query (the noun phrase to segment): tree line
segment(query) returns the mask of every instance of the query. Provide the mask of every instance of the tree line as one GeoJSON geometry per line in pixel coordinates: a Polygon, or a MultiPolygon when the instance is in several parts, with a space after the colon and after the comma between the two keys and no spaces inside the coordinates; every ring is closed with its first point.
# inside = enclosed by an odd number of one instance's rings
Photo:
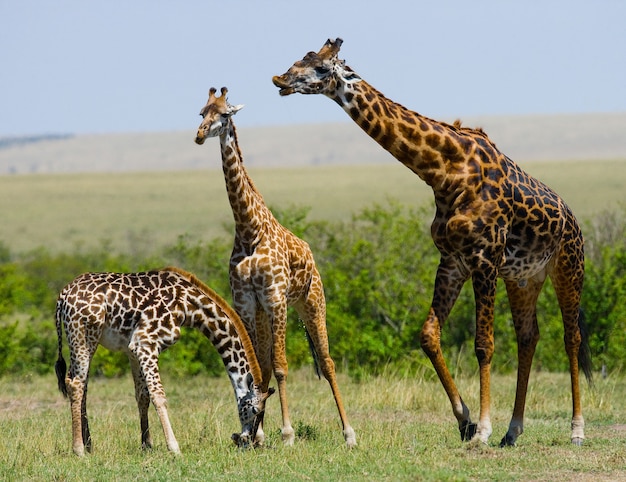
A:
{"type": "MultiPolygon", "coordinates": [[[[279,222],[310,243],[324,282],[327,304],[327,322],[331,354],[340,369],[355,377],[374,375],[390,368],[412,373],[434,374],[419,344],[419,334],[430,305],[439,256],[430,236],[431,206],[415,209],[390,201],[384,205],[374,205],[354,215],[351,220],[340,222],[312,221],[308,219],[308,209],[298,206],[273,210],[279,222]]],[[[55,303],[60,289],[78,275],[87,271],[132,272],[174,265],[192,272],[229,301],[228,266],[233,237],[227,235],[209,240],[198,240],[182,234],[175,243],[148,253],[137,250],[127,253],[114,251],[106,240],[97,248],[76,247],[68,252],[54,253],[43,247],[24,253],[14,253],[0,243],[0,375],[43,374],[51,372],[56,358],[55,303]]],[[[586,270],[582,306],[586,315],[595,370],[620,371],[626,358],[626,213],[625,208],[612,212],[604,212],[582,226],[586,241],[586,270]]],[[[467,282],[442,331],[442,349],[453,372],[473,372],[477,367],[473,351],[475,316],[471,284],[467,282]]],[[[534,359],[534,369],[550,371],[568,371],[567,358],[564,350],[562,321],[554,292],[548,279],[538,302],[537,311],[541,336],[534,359]]],[[[167,371],[182,375],[222,374],[223,366],[215,350],[201,334],[191,330],[184,333],[179,343],[162,354],[160,363],[167,371]]],[[[507,372],[517,369],[517,353],[514,329],[504,286],[499,284],[496,302],[494,371],[507,372]]],[[[303,327],[294,310],[288,320],[287,355],[292,368],[312,363],[303,327]]],[[[129,365],[125,355],[99,347],[91,368],[96,375],[117,376],[128,372],[129,365]]]]}

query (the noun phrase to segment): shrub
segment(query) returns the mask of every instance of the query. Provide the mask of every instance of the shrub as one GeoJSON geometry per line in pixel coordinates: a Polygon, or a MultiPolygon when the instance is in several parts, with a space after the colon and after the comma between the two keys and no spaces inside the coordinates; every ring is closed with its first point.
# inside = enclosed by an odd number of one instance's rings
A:
{"type": "MultiPolygon", "coordinates": [[[[386,206],[375,205],[357,214],[348,222],[312,222],[307,220],[308,209],[295,207],[273,210],[279,221],[311,245],[324,282],[327,305],[327,323],[331,354],[338,365],[358,377],[377,373],[392,366],[423,374],[430,365],[419,347],[419,333],[430,306],[439,256],[430,236],[428,208],[411,209],[390,201],[386,206]]],[[[174,265],[190,270],[229,301],[228,263],[232,246],[232,237],[202,242],[181,235],[176,243],[155,253],[114,253],[105,242],[100,248],[89,251],[77,247],[70,253],[51,253],[43,248],[16,257],[0,244],[0,374],[51,371],[56,357],[56,333],[53,326],[55,300],[63,286],[79,274],[88,271],[136,271],[174,265]]],[[[602,365],[608,370],[620,369],[626,355],[626,209],[621,213],[605,213],[584,228],[587,239],[586,275],[582,306],[587,315],[592,352],[598,368],[602,365]]],[[[473,348],[475,325],[475,310],[471,283],[466,283],[442,331],[442,348],[452,371],[477,369],[473,348]]],[[[535,369],[562,371],[569,369],[564,349],[562,321],[553,288],[548,279],[538,301],[537,312],[541,336],[535,357],[535,369]]],[[[223,365],[215,349],[198,331],[187,331],[178,344],[162,353],[161,364],[180,375],[223,373],[223,365]]],[[[517,368],[517,350],[513,325],[504,286],[500,281],[496,297],[494,370],[506,372],[517,368]]],[[[308,345],[301,323],[294,310],[289,310],[287,353],[292,368],[311,363],[308,345]]],[[[117,376],[130,371],[126,356],[99,348],[93,360],[93,373],[105,376],[117,376]]]]}

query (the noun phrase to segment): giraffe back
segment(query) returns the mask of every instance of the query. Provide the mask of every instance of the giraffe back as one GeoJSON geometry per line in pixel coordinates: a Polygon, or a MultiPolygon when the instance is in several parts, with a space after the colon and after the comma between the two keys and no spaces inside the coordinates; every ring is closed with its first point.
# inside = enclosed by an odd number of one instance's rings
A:
{"type": "Polygon", "coordinates": [[[140,336],[155,343],[159,348],[159,352],[176,342],[180,335],[180,326],[184,320],[185,306],[182,302],[193,290],[193,285],[178,273],[166,271],[150,271],[137,273],[86,273],[79,276],[62,290],[57,302],[57,318],[63,321],[69,339],[79,337],[92,346],[99,343],[109,349],[116,351],[127,351],[133,335],[140,336]]]}

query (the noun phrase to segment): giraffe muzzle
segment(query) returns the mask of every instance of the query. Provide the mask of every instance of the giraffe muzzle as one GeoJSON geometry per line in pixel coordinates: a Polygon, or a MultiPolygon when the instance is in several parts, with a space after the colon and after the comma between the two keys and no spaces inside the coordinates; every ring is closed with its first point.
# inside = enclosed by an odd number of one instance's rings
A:
{"type": "Polygon", "coordinates": [[[232,433],[231,438],[237,447],[241,449],[246,449],[252,447],[251,440],[251,436],[247,433],[232,433]]]}
{"type": "Polygon", "coordinates": [[[279,88],[279,96],[286,96],[294,93],[295,91],[282,76],[275,76],[271,79],[275,86],[279,88]]]}

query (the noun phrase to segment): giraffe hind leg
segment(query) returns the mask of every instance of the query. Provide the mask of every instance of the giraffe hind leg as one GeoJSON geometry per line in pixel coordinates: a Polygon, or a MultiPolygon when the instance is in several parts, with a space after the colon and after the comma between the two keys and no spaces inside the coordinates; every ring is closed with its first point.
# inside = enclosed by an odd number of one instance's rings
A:
{"type": "Polygon", "coordinates": [[[309,309],[301,309],[299,314],[304,323],[307,336],[314,361],[316,372],[319,378],[320,370],[328,382],[332,391],[342,424],[344,439],[348,448],[357,446],[355,430],[350,426],[344,406],[336,377],[335,365],[330,355],[326,325],[325,314],[325,303],[310,303],[309,309]]]}
{"type": "Polygon", "coordinates": [[[90,453],[92,449],[92,441],[88,424],[87,409],[87,390],[89,369],[92,357],[97,347],[87,346],[86,354],[80,359],[76,356],[76,347],[88,345],[80,336],[68,337],[68,341],[70,346],[70,368],[65,379],[65,385],[70,403],[72,426],[73,452],[79,456],[84,456],[85,450],[90,453]]]}
{"type": "Polygon", "coordinates": [[[321,375],[319,357],[313,341],[309,332],[305,326],[305,333],[307,340],[310,352],[313,358],[315,372],[318,379],[321,379],[321,375]]]}
{"type": "Polygon", "coordinates": [[[84,399],[83,395],[84,391],[84,384],[83,380],[76,378],[71,378],[69,375],[66,379],[66,384],[68,391],[68,397],[70,401],[70,405],[72,425],[73,452],[78,456],[83,456],[85,452],[83,421],[83,415],[84,399]]]}
{"type": "MultiPolygon", "coordinates": [[[[570,375],[572,395],[572,403],[571,442],[576,445],[582,445],[584,440],[584,419],[582,413],[582,407],[579,380],[579,365],[591,383],[591,367],[586,329],[580,308],[580,301],[583,279],[583,273],[582,248],[578,257],[573,254],[561,254],[551,277],[560,307],[563,320],[565,349],[569,359],[570,375]],[[579,263],[572,263],[571,259],[578,259],[579,263]]],[[[566,246],[570,251],[572,246],[566,246]]]]}
{"type": "Polygon", "coordinates": [[[87,380],[84,385],[84,388],[81,405],[81,416],[82,438],[85,449],[88,453],[92,453],[92,441],[89,428],[86,406],[87,398],[88,384],[87,380]]]}

